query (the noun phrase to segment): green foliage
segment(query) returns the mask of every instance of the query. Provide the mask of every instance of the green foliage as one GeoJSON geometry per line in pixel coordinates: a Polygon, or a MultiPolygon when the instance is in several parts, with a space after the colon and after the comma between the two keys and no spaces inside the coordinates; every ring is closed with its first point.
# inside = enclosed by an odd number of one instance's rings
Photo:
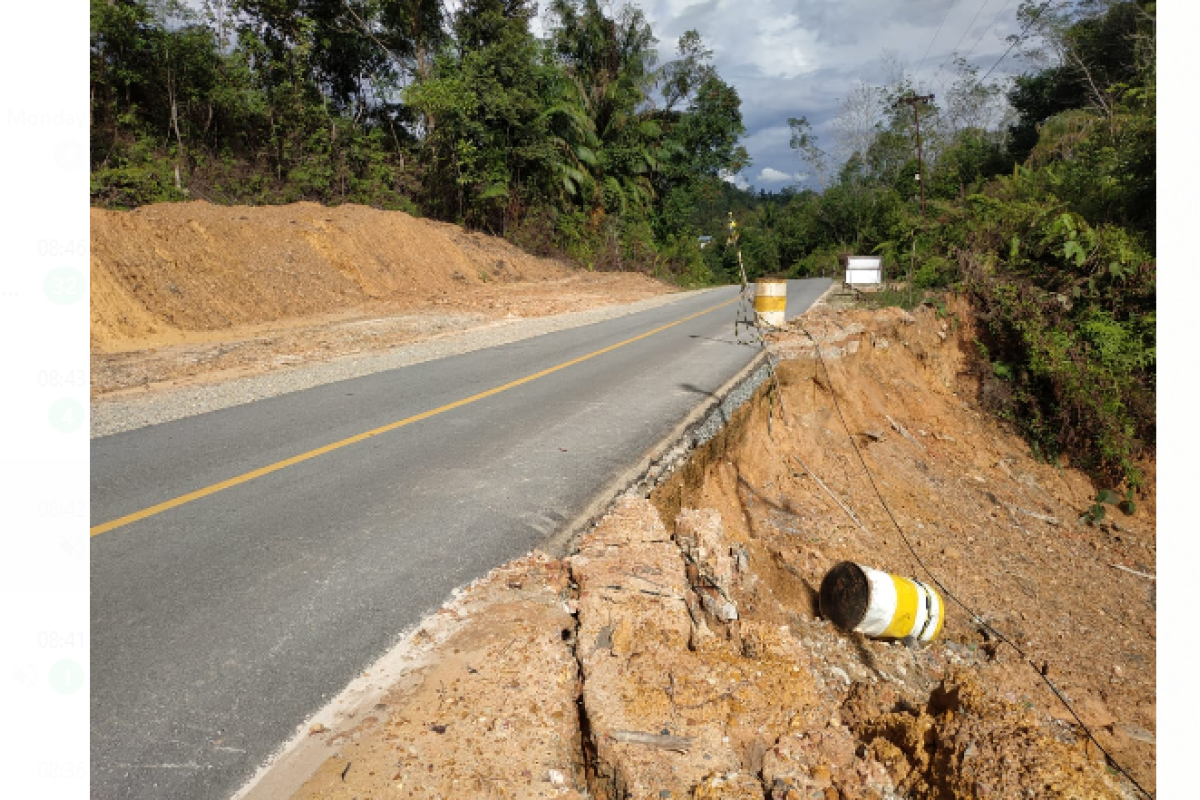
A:
{"type": "Polygon", "coordinates": [[[1154,3],[1140,2],[1108,2],[1100,7],[1101,13],[1088,14],[1086,6],[1080,9],[1085,15],[1076,19],[1046,15],[1049,27],[1044,33],[1065,56],[1059,64],[1034,74],[1018,76],[1008,99],[1019,115],[1016,123],[1010,127],[1010,151],[1018,162],[1023,162],[1039,142],[1039,129],[1049,119],[1065,111],[1091,107],[1108,99],[1101,96],[1111,89],[1119,91],[1133,84],[1152,85],[1153,47],[1144,53],[1146,39],[1154,24],[1153,15],[1154,3]]]}
{"type": "Polygon", "coordinates": [[[990,368],[983,381],[983,398],[1028,435],[1035,450],[1049,459],[1066,452],[1095,473],[1139,482],[1135,458],[1154,437],[1154,271],[1152,258],[1124,230],[1110,226],[1093,227],[1058,201],[1028,198],[1020,176],[994,182],[988,195],[974,195],[963,208],[939,204],[937,227],[947,251],[958,253],[961,285],[971,296],[983,326],[980,334],[990,368]]]}
{"type": "Polygon", "coordinates": [[[922,260],[912,276],[913,285],[920,289],[930,289],[945,288],[951,285],[957,278],[957,265],[948,258],[938,255],[930,255],[922,260]]]}
{"type": "Polygon", "coordinates": [[[432,214],[496,233],[504,234],[525,207],[554,194],[577,191],[581,176],[575,160],[584,143],[563,138],[571,121],[558,113],[566,89],[547,52],[528,31],[529,10],[524,4],[479,0],[464,5],[455,18],[458,48],[449,48],[437,57],[435,75],[408,88],[404,97],[411,108],[428,122],[420,156],[427,166],[423,204],[432,214]],[[557,101],[546,111],[541,97],[557,101]]]}
{"type": "Polygon", "coordinates": [[[987,180],[1012,169],[1014,163],[1005,149],[1003,138],[998,133],[972,128],[968,128],[955,133],[941,151],[929,174],[926,190],[929,197],[946,199],[961,198],[979,191],[987,180]]]}
{"type": "Polygon", "coordinates": [[[789,276],[840,274],[839,257],[850,254],[881,253],[889,280],[911,279],[908,287],[874,293],[874,303],[910,307],[946,290],[967,293],[978,316],[979,373],[983,401],[1025,434],[1035,454],[1052,461],[1066,455],[1099,478],[1139,486],[1138,458],[1154,445],[1156,365],[1154,236],[1156,151],[1153,3],[1120,1],[1079,5],[1075,16],[1048,15],[1042,34],[1062,56],[1061,64],[1018,79],[1009,98],[1019,117],[1013,126],[987,113],[1000,88],[979,83],[975,68],[963,62],[951,89],[940,94],[946,108],[922,107],[927,215],[921,214],[912,177],[917,170],[912,106],[891,107],[889,101],[910,92],[904,79],[889,88],[867,87],[849,98],[842,132],[855,145],[835,173],[804,116],[790,118],[791,145],[823,191],[790,191],[760,201],[746,217],[744,231],[757,231],[756,252],[775,254],[789,276]],[[864,119],[874,120],[865,132],[851,124],[864,119]]]}
{"type": "Polygon", "coordinates": [[[156,141],[146,136],[128,139],[124,146],[91,173],[91,194],[105,205],[114,208],[129,209],[150,203],[183,200],[187,196],[175,188],[173,174],[175,162],[169,151],[160,150],[156,141]]]}
{"type": "Polygon", "coordinates": [[[1130,487],[1124,496],[1111,489],[1103,489],[1098,492],[1092,505],[1081,514],[1078,521],[1085,524],[1094,525],[1104,519],[1106,515],[1105,504],[1117,507],[1125,516],[1131,516],[1136,513],[1136,504],[1133,499],[1134,491],[1130,487]]]}
{"type": "MultiPolygon", "coordinates": [[[[400,125],[402,114],[389,102],[368,103],[367,95],[385,94],[398,72],[381,47],[361,34],[362,22],[395,11],[393,5],[361,2],[328,4],[298,0],[241,0],[236,32],[230,18],[201,19],[185,4],[93,0],[91,18],[92,138],[92,200],[97,204],[121,207],[192,198],[225,203],[270,203],[306,199],[329,203],[360,202],[388,208],[413,207],[406,196],[417,178],[405,169],[407,136],[400,125]]],[[[412,0],[417,10],[437,10],[424,0],[412,0]]],[[[401,36],[391,34],[390,43],[401,50],[401,36]]]]}
{"type": "Polygon", "coordinates": [[[529,0],[466,0],[450,13],[436,0],[238,0],[197,13],[180,0],[92,0],[92,199],[95,204],[125,208],[157,202],[197,198],[222,203],[355,202],[419,213],[508,236],[539,253],[573,257],[596,269],[637,269],[693,285],[717,280],[696,243],[714,199],[724,191],[722,176],[746,166],[739,96],[719,75],[698,31],[688,31],[679,41],[678,58],[657,68],[654,32],[635,5],[613,8],[596,0],[553,0],[547,38],[534,38],[529,25],[536,6],[529,0]],[[652,101],[657,86],[668,101],[663,109],[652,101]]]}

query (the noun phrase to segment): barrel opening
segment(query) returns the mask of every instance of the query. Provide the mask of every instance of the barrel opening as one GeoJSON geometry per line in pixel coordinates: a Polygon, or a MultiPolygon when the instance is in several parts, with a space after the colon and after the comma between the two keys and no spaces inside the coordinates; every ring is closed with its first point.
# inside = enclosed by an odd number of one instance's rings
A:
{"type": "Polygon", "coordinates": [[[849,631],[854,629],[863,619],[867,613],[870,597],[870,587],[868,579],[863,570],[853,562],[846,561],[836,564],[824,577],[819,592],[820,609],[822,614],[840,628],[849,631]]]}

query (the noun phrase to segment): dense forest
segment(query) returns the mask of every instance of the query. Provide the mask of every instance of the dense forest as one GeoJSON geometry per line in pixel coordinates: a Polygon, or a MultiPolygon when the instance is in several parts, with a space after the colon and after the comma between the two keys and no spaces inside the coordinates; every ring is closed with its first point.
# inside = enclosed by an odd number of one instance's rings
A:
{"type": "Polygon", "coordinates": [[[535,253],[563,256],[591,269],[636,269],[688,286],[736,281],[737,257],[721,236],[730,210],[740,223],[739,244],[749,275],[833,275],[846,253],[881,253],[890,276],[905,279],[904,304],[929,302],[946,289],[969,294],[979,319],[977,345],[986,402],[1025,432],[1036,452],[1051,460],[1064,453],[1099,476],[1137,487],[1137,458],[1153,446],[1155,434],[1155,4],[1133,0],[1023,1],[1017,46],[1027,72],[1003,81],[962,58],[929,101],[901,64],[888,62],[886,85],[857,85],[822,140],[799,107],[787,124],[805,184],[772,194],[741,191],[726,180],[748,166],[738,91],[719,75],[701,32],[690,31],[671,45],[660,44],[636,4],[613,7],[595,0],[551,0],[534,27],[534,0],[462,0],[451,13],[440,0],[204,0],[200,9],[174,0],[91,0],[91,196],[94,204],[118,209],[193,198],[219,203],[353,202],[408,211],[501,235],[535,253]],[[915,145],[919,121],[922,162],[915,145]]]}
{"type": "Polygon", "coordinates": [[[536,5],[529,0],[466,0],[450,18],[437,0],[208,0],[201,15],[174,1],[92,0],[92,196],[95,203],[117,208],[192,197],[223,203],[353,202],[420,213],[507,237],[535,252],[563,254],[596,269],[637,268],[691,284],[711,281],[694,245],[697,209],[747,157],[736,141],[743,131],[738,94],[718,74],[699,34],[684,34],[671,61],[656,62],[657,42],[640,9],[626,5],[611,16],[597,0],[551,0],[552,25],[544,38],[535,37],[530,24],[536,5]]]}

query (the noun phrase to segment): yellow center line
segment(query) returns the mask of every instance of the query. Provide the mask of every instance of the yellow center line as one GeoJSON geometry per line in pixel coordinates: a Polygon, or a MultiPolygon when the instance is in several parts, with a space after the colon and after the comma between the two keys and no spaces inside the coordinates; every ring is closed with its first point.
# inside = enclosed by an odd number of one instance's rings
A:
{"type": "Polygon", "coordinates": [[[604,348],[483,392],[323,446],[242,474],[90,528],[92,537],[158,514],[255,479],[356,443],[498,394],[641,340],[734,303],[741,298],[735,298],[604,348]]]}

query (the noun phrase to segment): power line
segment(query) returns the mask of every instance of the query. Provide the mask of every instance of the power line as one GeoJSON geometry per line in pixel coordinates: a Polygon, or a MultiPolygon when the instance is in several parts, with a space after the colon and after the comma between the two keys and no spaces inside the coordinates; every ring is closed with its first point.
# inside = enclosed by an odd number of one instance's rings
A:
{"type": "Polygon", "coordinates": [[[936,32],[930,42],[913,76],[919,73],[933,45],[936,41],[952,8],[957,0],[951,0],[950,4],[948,5],[936,32]]]}
{"type": "MultiPolygon", "coordinates": [[[[1007,0],[994,17],[992,22],[980,35],[976,40],[968,52],[962,58],[963,62],[967,63],[970,57],[973,52],[987,35],[995,28],[1000,19],[1011,3],[1011,0],[1007,0]]],[[[952,76],[948,75],[939,83],[939,89],[944,92],[947,92],[948,88],[952,88],[951,80],[952,76]]],[[[982,86],[982,81],[978,81],[978,85],[982,86]]],[[[938,115],[940,120],[940,109],[938,115]]]]}
{"type": "Polygon", "coordinates": [[[925,573],[944,595],[966,611],[975,623],[989,632],[999,641],[1012,647],[1035,672],[1073,717],[1086,735],[1106,757],[1109,763],[1147,797],[1154,800],[1154,796],[1142,787],[1105,749],[1078,715],[1062,693],[1047,676],[1048,669],[1044,663],[1040,669],[1018,645],[1005,636],[956,596],[941,582],[920,557],[907,536],[895,518],[880,491],[869,468],[850,431],[833,388],[832,376],[823,358],[820,344],[801,322],[800,329],[812,342],[830,388],[830,394],[843,427],[847,434],[853,449],[881,505],[910,553],[925,573]]]}
{"type": "Polygon", "coordinates": [[[972,46],[963,59],[968,60],[973,52],[978,46],[986,35],[994,29],[1001,16],[1006,10],[1011,3],[1011,0],[1007,0],[1000,10],[995,16],[992,23],[988,27],[980,36],[972,46]]]}
{"type": "Polygon", "coordinates": [[[931,82],[937,78],[942,72],[944,68],[954,54],[973,26],[984,8],[986,7],[990,0],[984,0],[976,12],[976,14],[963,32],[955,46],[950,50],[935,74],[931,82]]]}
{"type": "Polygon", "coordinates": [[[1020,33],[1014,39],[1008,48],[992,66],[980,81],[982,83],[1015,47],[1019,43],[1023,40],[1025,36],[1040,16],[1054,0],[1046,0],[1033,14],[1030,19],[1020,33]]]}

